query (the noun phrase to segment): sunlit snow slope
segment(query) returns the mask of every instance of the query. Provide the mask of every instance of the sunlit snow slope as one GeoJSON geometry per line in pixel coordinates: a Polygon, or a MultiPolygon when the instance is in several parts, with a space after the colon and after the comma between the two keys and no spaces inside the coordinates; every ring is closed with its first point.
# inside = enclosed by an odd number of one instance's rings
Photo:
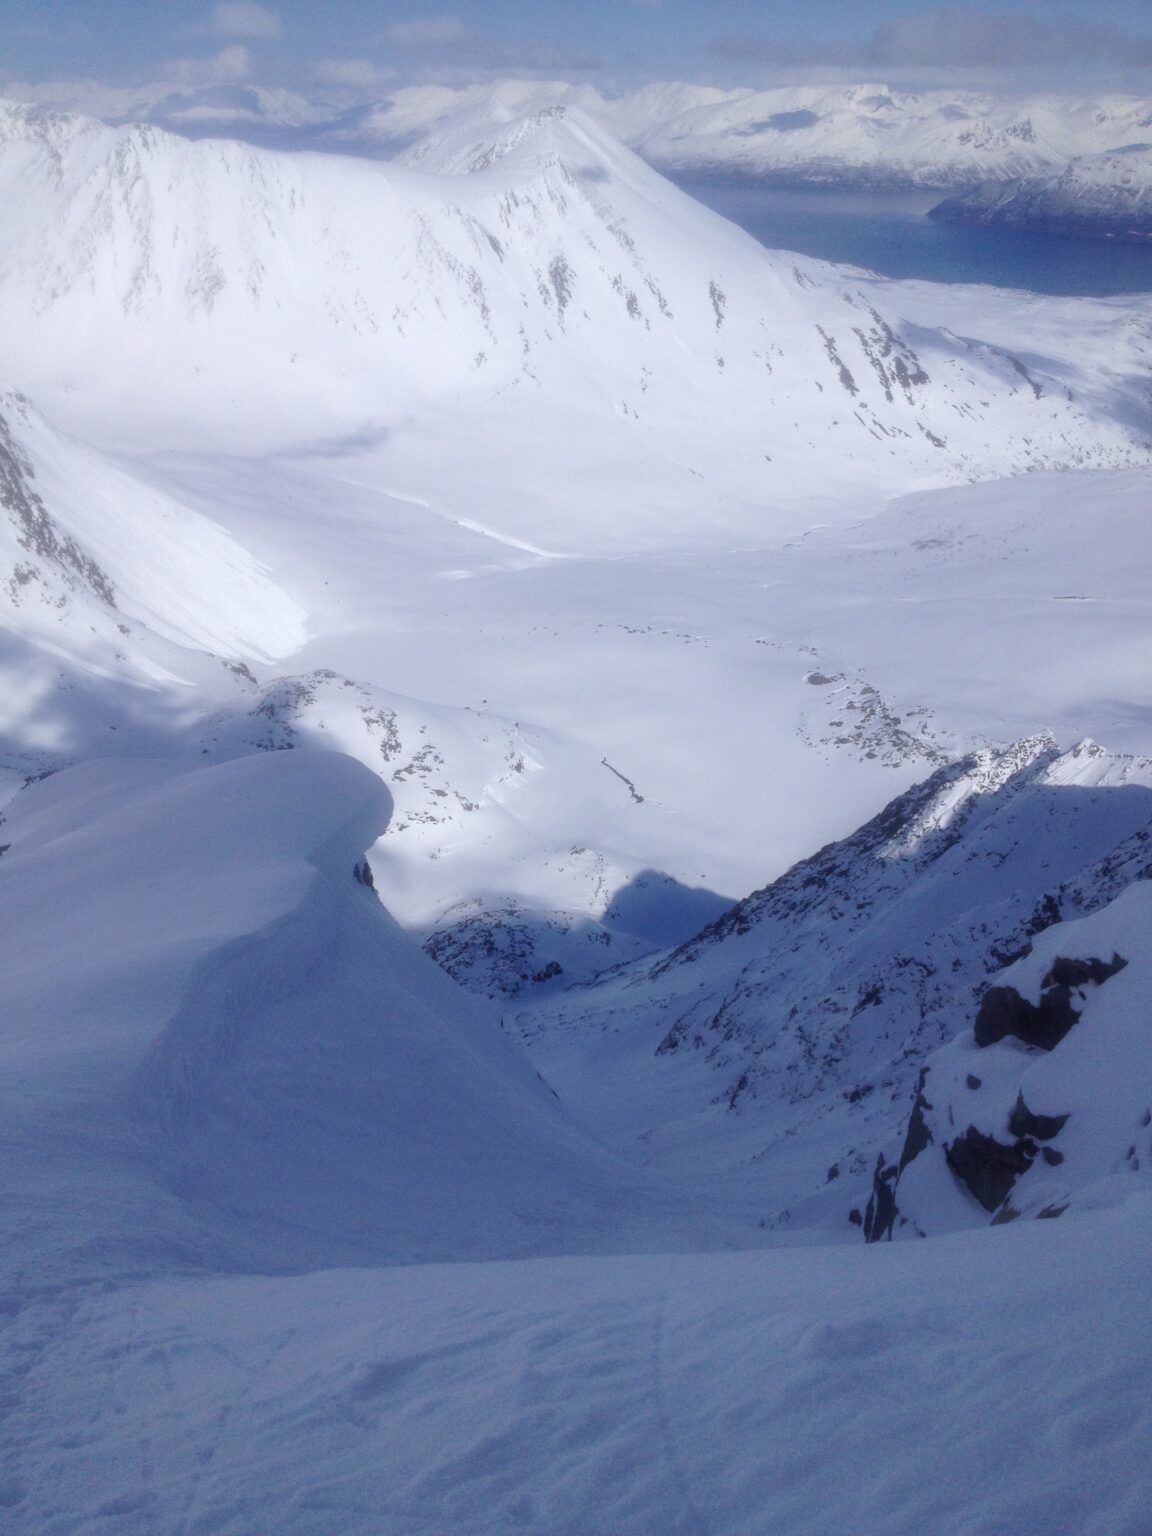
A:
{"type": "Polygon", "coordinates": [[[692,475],[716,477],[714,525],[747,531],[763,524],[763,500],[852,487],[905,488],[1039,468],[1142,462],[1149,450],[1139,380],[1148,338],[1122,309],[1085,305],[1076,347],[1068,346],[1068,307],[978,304],[942,320],[922,294],[871,283],[859,273],[771,253],[676,190],[574,109],[536,113],[503,130],[458,123],[443,146],[426,145],[419,172],[343,158],[280,155],[222,141],[193,143],[144,127],[118,129],[8,106],[0,117],[0,190],[22,207],[0,242],[0,316],[12,379],[61,422],[131,446],[359,453],[374,484],[430,499],[452,516],[470,516],[477,477],[493,477],[504,493],[495,528],[533,546],[566,550],[694,537],[683,499],[692,475]],[[640,457],[649,463],[650,489],[624,520],[595,486],[640,457]],[[578,475],[585,490],[581,511],[545,483],[578,475]],[[449,466],[439,449],[447,430],[460,449],[449,466]],[[1107,349],[1087,340],[1108,320],[1107,349]]]}

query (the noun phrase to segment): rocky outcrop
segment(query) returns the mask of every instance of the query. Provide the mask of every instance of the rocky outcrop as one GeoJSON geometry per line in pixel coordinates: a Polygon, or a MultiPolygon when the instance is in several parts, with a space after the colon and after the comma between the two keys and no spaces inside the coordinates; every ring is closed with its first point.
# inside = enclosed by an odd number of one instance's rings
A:
{"type": "Polygon", "coordinates": [[[1099,985],[1124,967],[1128,962],[1117,954],[1108,963],[1096,958],[1085,960],[1057,959],[1042,983],[1040,1002],[1034,1005],[1011,987],[992,987],[984,994],[974,1026],[976,1044],[983,1047],[1010,1036],[1043,1050],[1053,1050],[1079,1019],[1081,1010],[1074,1006],[1074,998],[1087,985],[1099,985]]]}
{"type": "Polygon", "coordinates": [[[863,1229],[867,1242],[889,1239],[906,1229],[927,1234],[989,1218],[999,1224],[1025,1215],[1050,1218],[1067,1210],[1087,1189],[1096,1203],[1110,1180],[1149,1171],[1152,1073],[1147,1046],[1147,1005],[1152,992],[1152,881],[1139,878],[1097,913],[1072,922],[1059,922],[1037,935],[1033,947],[1005,970],[981,1000],[974,1030],[960,1035],[936,1052],[921,1073],[900,1159],[879,1158],[863,1229]],[[1128,972],[1122,987],[1114,979],[1128,972]]]}

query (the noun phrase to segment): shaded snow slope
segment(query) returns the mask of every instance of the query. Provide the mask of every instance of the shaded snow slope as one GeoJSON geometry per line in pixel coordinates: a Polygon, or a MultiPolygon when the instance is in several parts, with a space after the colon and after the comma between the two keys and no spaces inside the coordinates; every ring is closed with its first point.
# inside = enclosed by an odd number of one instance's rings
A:
{"type": "Polygon", "coordinates": [[[684,946],[606,974],[591,986],[520,1011],[516,1025],[546,1073],[612,1143],[656,1164],[731,1178],[757,1194],[766,1220],[795,1226],[827,1221],[845,1230],[850,1208],[862,1211],[877,1141],[908,1100],[925,1057],[969,1023],[987,979],[1051,922],[1109,901],[1148,850],[1152,818],[1152,762],[1112,755],[1089,743],[1065,754],[1038,738],[1004,751],[985,751],[948,767],[896,800],[853,837],[831,845],[743,901],[684,946]]]}
{"type": "Polygon", "coordinates": [[[0,188],[20,186],[22,217],[0,240],[0,311],[12,377],[66,425],[124,446],[213,446],[249,452],[291,448],[345,457],[355,474],[469,518],[477,480],[492,477],[509,495],[496,530],[534,549],[569,550],[691,536],[683,500],[693,474],[717,476],[719,526],[746,526],[766,496],[807,497],[847,484],[902,488],[1055,466],[1143,461],[1149,437],[1134,394],[1148,339],[1121,311],[1112,310],[1108,355],[1067,342],[1070,328],[1093,325],[1093,305],[1037,311],[1002,305],[1004,322],[984,331],[978,306],[947,327],[897,286],[867,285],[858,273],[771,253],[677,191],[574,108],[531,115],[497,132],[473,124],[473,151],[428,153],[423,164],[474,173],[433,175],[335,157],[280,155],[225,141],[189,142],[143,126],[117,130],[8,105],[0,116],[0,188]],[[594,485],[646,460],[652,489],[623,526],[597,505],[594,485]],[[549,481],[587,485],[583,518],[554,519],[549,481]],[[438,450],[446,427],[461,448],[453,464],[438,450]]]}
{"type": "Polygon", "coordinates": [[[482,1005],[459,990],[391,923],[366,879],[363,855],[388,816],[388,794],[368,770],[333,753],[276,752],[197,771],[158,762],[91,763],[27,789],[7,810],[0,881],[6,1000],[4,1014],[6,1285],[14,1296],[62,1276],[179,1266],[236,1268],[568,1251],[678,1241],[672,1202],[588,1140],[482,1005]]]}
{"type": "Polygon", "coordinates": [[[553,1261],[140,1284],[28,1309],[6,1331],[20,1378],[3,1442],[5,1511],[23,1535],[265,1530],[296,1536],[381,1536],[386,1533],[554,1536],[748,1536],[752,1533],[970,1536],[1041,1530],[1045,1536],[1145,1536],[1152,1488],[1149,1458],[1149,1203],[1146,1197],[1104,1214],[895,1246],[728,1255],[553,1261]]]}

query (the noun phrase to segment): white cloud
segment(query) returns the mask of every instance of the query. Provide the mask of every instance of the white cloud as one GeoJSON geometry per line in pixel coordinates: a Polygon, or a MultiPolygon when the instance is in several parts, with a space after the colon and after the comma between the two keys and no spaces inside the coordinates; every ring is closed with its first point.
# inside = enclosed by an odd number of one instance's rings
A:
{"type": "Polygon", "coordinates": [[[317,60],[313,66],[313,73],[316,79],[328,85],[358,89],[369,89],[374,88],[393,75],[393,71],[383,69],[370,60],[363,58],[332,58],[317,60]]]}
{"type": "Polygon", "coordinates": [[[279,37],[282,29],[281,18],[254,0],[222,0],[214,7],[212,18],[214,30],[224,36],[254,40],[279,37]]]}
{"type": "Polygon", "coordinates": [[[409,49],[438,48],[449,47],[469,41],[473,36],[458,18],[451,16],[440,16],[398,23],[386,29],[382,36],[383,41],[396,48],[409,49]]]}
{"type": "Polygon", "coordinates": [[[249,76],[251,69],[249,50],[242,45],[229,45],[211,57],[173,60],[164,66],[164,77],[186,85],[204,85],[239,81],[249,76]]]}

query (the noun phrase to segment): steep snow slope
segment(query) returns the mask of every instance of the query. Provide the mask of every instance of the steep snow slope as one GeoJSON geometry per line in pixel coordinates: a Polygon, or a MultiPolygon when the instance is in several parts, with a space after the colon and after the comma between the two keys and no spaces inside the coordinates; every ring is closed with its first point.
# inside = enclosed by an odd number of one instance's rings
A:
{"type": "Polygon", "coordinates": [[[927,304],[839,269],[773,255],[678,192],[574,110],[531,115],[464,151],[459,127],[436,152],[439,176],[336,158],[283,156],[223,142],[190,143],[147,128],[111,129],[9,106],[0,123],[0,188],[20,185],[22,214],[0,241],[0,312],[13,378],[64,424],[127,446],[313,450],[344,459],[347,473],[469,519],[479,480],[501,485],[508,504],[495,530],[533,549],[568,551],[692,538],[700,522],[694,477],[715,479],[712,527],[745,532],[763,522],[765,500],[806,501],[847,485],[900,489],[1051,466],[1137,462],[1148,456],[1147,428],[1137,403],[1148,338],[1132,314],[1111,308],[1108,352],[1068,345],[1068,329],[1091,329],[1097,309],[1003,307],[985,341],[976,305],[942,329],[927,304]],[[595,492],[643,463],[651,489],[626,518],[595,492]],[[447,431],[461,450],[450,464],[439,449],[447,431]]]}
{"type": "Polygon", "coordinates": [[[1147,861],[1152,824],[1152,761],[1114,757],[1090,743],[1062,755],[1048,741],[1034,740],[952,764],[895,801],[851,838],[827,847],[734,907],[685,946],[607,973],[591,986],[519,1011],[515,1024],[545,1072],[614,1145],[690,1179],[703,1169],[756,1191],[771,1224],[826,1222],[845,1229],[850,1207],[862,1210],[877,1137],[909,1096],[926,1055],[967,1025],[989,977],[1053,920],[1101,905],[1147,861]]]}
{"type": "Polygon", "coordinates": [[[460,992],[389,920],[372,889],[363,855],[388,817],[388,793],[368,770],[334,753],[270,752],[202,770],[156,761],[90,763],[28,788],[7,809],[0,872],[5,1000],[3,1023],[5,1288],[12,1300],[68,1280],[168,1268],[279,1269],[315,1265],[651,1247],[697,1242],[711,1223],[598,1147],[573,1123],[484,1005],[460,992]]]}
{"type": "Polygon", "coordinates": [[[276,587],[255,559],[213,522],[146,485],[86,445],[56,433],[25,398],[11,393],[0,397],[0,507],[6,515],[0,526],[0,599],[5,627],[65,654],[80,656],[103,647],[102,665],[110,665],[109,648],[122,650],[131,625],[175,645],[265,662],[294,650],[305,640],[303,611],[276,587]]]}
{"type": "Polygon", "coordinates": [[[930,211],[934,218],[983,225],[1007,225],[1051,232],[1139,240],[1152,239],[1152,143],[1142,142],[1123,145],[1108,153],[1077,158],[1059,172],[987,183],[945,200],[930,211]]]}

